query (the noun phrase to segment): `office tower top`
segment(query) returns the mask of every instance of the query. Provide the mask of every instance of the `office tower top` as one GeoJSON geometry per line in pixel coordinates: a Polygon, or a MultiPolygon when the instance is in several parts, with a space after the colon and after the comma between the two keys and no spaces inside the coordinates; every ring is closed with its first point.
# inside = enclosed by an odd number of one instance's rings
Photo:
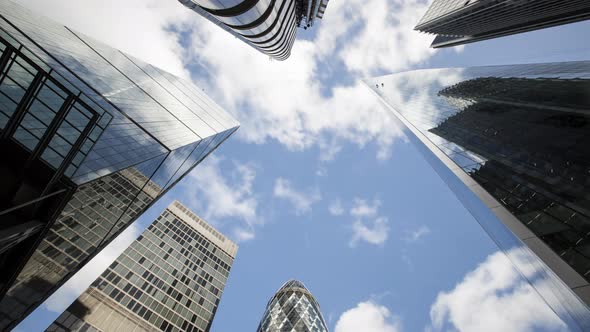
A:
{"type": "Polygon", "coordinates": [[[436,48],[454,46],[553,26],[585,20],[590,18],[590,2],[585,0],[516,0],[433,0],[431,5],[414,30],[420,31],[437,35],[430,47],[436,48]]]}
{"type": "Polygon", "coordinates": [[[590,243],[590,98],[590,62],[556,63],[422,70],[401,73],[365,80],[407,129],[408,137],[413,141],[428,161],[488,234],[556,313],[575,331],[590,330],[590,243]]]}
{"type": "Polygon", "coordinates": [[[268,332],[281,331],[292,332],[309,331],[326,332],[328,331],[318,303],[310,292],[300,281],[294,280],[290,280],[283,285],[268,302],[266,309],[256,332],[268,332]]]}
{"type": "Polygon", "coordinates": [[[209,331],[238,248],[239,247],[178,202],[173,202],[136,241],[131,244],[89,288],[60,315],[46,331],[181,331],[198,332],[209,331]]]}
{"type": "Polygon", "coordinates": [[[0,155],[0,206],[0,330],[14,326],[122,231],[159,197],[173,186],[238,128],[238,123],[189,80],[182,79],[32,12],[11,1],[0,0],[0,155]]]}
{"type": "Polygon", "coordinates": [[[290,55],[296,35],[296,28],[301,27],[306,29],[314,25],[315,19],[322,19],[329,0],[274,0],[270,1],[248,0],[217,1],[203,0],[179,0],[182,4],[198,13],[261,52],[277,60],[286,60],[290,55]]]}

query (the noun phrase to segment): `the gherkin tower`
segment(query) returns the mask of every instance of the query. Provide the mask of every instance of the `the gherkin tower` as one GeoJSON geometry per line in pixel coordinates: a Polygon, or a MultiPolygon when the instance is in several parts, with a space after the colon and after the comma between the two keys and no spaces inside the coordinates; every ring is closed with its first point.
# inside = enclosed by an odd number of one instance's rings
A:
{"type": "Polygon", "coordinates": [[[300,281],[294,280],[290,280],[283,285],[268,302],[265,312],[258,328],[256,332],[309,332],[326,332],[328,331],[318,303],[310,292],[300,281]]]}

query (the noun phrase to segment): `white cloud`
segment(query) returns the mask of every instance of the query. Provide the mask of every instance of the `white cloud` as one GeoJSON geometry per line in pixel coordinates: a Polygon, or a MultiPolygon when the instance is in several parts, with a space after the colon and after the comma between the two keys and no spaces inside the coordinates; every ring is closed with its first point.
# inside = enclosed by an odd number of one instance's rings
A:
{"type": "Polygon", "coordinates": [[[418,228],[418,229],[411,231],[409,231],[406,238],[405,237],[406,242],[415,242],[431,232],[430,228],[424,225],[423,225],[418,228]]]}
{"type": "Polygon", "coordinates": [[[270,139],[275,140],[292,150],[300,150],[322,144],[320,159],[326,161],[333,159],[340,150],[344,142],[352,142],[361,147],[370,142],[378,144],[377,159],[389,159],[391,143],[404,136],[388,113],[364,85],[357,81],[358,75],[367,75],[382,71],[397,71],[427,60],[434,52],[429,46],[431,37],[412,30],[428,4],[419,0],[346,0],[332,2],[324,19],[313,29],[318,33],[313,40],[297,40],[290,59],[282,62],[272,61],[210,22],[175,1],[139,0],[128,0],[124,3],[114,0],[88,0],[74,4],[66,0],[22,0],[24,4],[74,28],[174,73],[186,76],[190,64],[193,76],[206,91],[240,120],[242,127],[236,137],[253,143],[262,143],[270,139]]]}
{"type": "Polygon", "coordinates": [[[401,251],[401,259],[406,263],[408,268],[412,271],[413,271],[414,267],[414,265],[411,259],[408,251],[406,248],[402,248],[401,251]]]}
{"type": "Polygon", "coordinates": [[[235,240],[238,242],[243,242],[248,241],[254,239],[255,235],[253,231],[242,228],[235,228],[233,232],[235,240]]]}
{"type": "Polygon", "coordinates": [[[293,206],[295,214],[300,215],[311,212],[313,204],[321,200],[321,195],[318,188],[311,188],[304,191],[299,191],[294,188],[289,180],[282,178],[276,178],[275,184],[273,192],[274,196],[287,200],[293,206]]]}
{"type": "Polygon", "coordinates": [[[356,220],[352,225],[353,234],[349,244],[351,247],[355,247],[357,245],[358,241],[362,240],[375,245],[383,245],[388,237],[389,230],[388,219],[384,217],[380,217],[370,222],[364,222],[360,220],[356,220]]]}
{"type": "Polygon", "coordinates": [[[436,52],[429,47],[433,36],[413,31],[414,27],[426,10],[429,4],[427,1],[413,0],[399,0],[395,1],[375,0],[350,0],[330,3],[330,12],[326,14],[320,33],[318,45],[324,45],[322,51],[327,54],[331,53],[333,48],[342,45],[337,54],[349,70],[367,76],[373,75],[380,71],[392,72],[404,69],[414,63],[418,63],[427,59],[436,52]]]}
{"type": "Polygon", "coordinates": [[[318,169],[316,171],[316,176],[320,177],[328,175],[327,174],[327,168],[323,165],[319,165],[318,169]]]}
{"type": "Polygon", "coordinates": [[[381,201],[375,198],[372,203],[366,202],[368,201],[364,199],[356,198],[354,200],[353,206],[350,211],[351,216],[358,218],[369,217],[373,217],[377,215],[380,204],[381,206],[381,201]]]}
{"type": "Polygon", "coordinates": [[[329,206],[328,209],[330,214],[334,216],[340,216],[344,214],[344,212],[345,212],[341,202],[339,199],[335,199],[337,200],[332,201],[329,206]]]}
{"type": "Polygon", "coordinates": [[[50,311],[61,314],[82,292],[86,290],[95,279],[140,235],[140,229],[134,224],[132,224],[117,237],[94,258],[89,262],[43,303],[44,308],[50,311]]]}
{"type": "Polygon", "coordinates": [[[358,303],[357,306],[342,313],[335,326],[335,332],[357,332],[361,331],[366,332],[397,332],[401,331],[401,323],[398,317],[394,316],[387,307],[378,304],[372,301],[368,301],[358,303]]]}
{"type": "Polygon", "coordinates": [[[380,145],[379,157],[388,158],[388,148],[401,134],[387,113],[364,86],[355,81],[359,75],[379,70],[398,70],[425,60],[433,52],[428,48],[429,40],[421,44],[421,39],[430,39],[412,31],[410,22],[417,21],[418,11],[426,6],[422,4],[416,9],[417,1],[394,1],[378,0],[368,1],[350,0],[331,3],[329,12],[315,28],[318,34],[314,40],[297,40],[290,59],[283,62],[272,62],[235,38],[228,38],[227,33],[210,24],[201,25],[194,35],[193,54],[198,61],[208,68],[210,90],[218,95],[242,122],[243,128],[238,134],[244,140],[259,143],[273,138],[293,150],[302,150],[315,144],[322,145],[321,159],[333,159],[344,141],[352,142],[361,146],[372,141],[380,145]],[[378,26],[396,27],[395,34],[375,34],[373,28],[376,21],[378,26]],[[373,55],[360,64],[355,62],[355,52],[362,48],[373,55]],[[391,16],[371,14],[370,9],[382,8],[389,12],[391,16]]]}
{"type": "Polygon", "coordinates": [[[205,83],[210,85],[207,90],[215,94],[242,123],[242,128],[238,133],[239,137],[249,142],[262,143],[269,139],[274,139],[292,150],[302,150],[320,142],[327,136],[337,139],[324,147],[321,159],[333,159],[338,150],[338,141],[344,139],[362,145],[374,139],[381,145],[388,145],[402,133],[394,126],[390,117],[374,97],[360,82],[346,86],[334,85],[328,98],[320,93],[324,86],[318,79],[316,74],[318,63],[314,61],[315,47],[311,41],[299,40],[295,45],[291,58],[283,62],[269,62],[266,58],[235,39],[228,40],[225,32],[215,27],[203,26],[206,31],[200,30],[195,36],[195,55],[210,71],[212,80],[205,83]]]}
{"type": "MultiPolygon", "coordinates": [[[[388,218],[379,215],[379,208],[382,202],[378,199],[374,199],[370,203],[367,199],[359,198],[355,198],[349,211],[349,215],[353,218],[353,222],[351,226],[352,232],[352,236],[349,242],[349,247],[356,247],[359,241],[364,241],[370,244],[377,245],[383,245],[388,238],[390,229],[388,218]]],[[[335,206],[339,208],[344,212],[341,206],[335,206]]],[[[330,211],[332,214],[332,206],[330,206],[330,211]]]]}
{"type": "Polygon", "coordinates": [[[264,224],[264,219],[257,214],[258,199],[253,190],[253,184],[256,177],[256,167],[251,163],[242,163],[235,161],[229,161],[211,154],[180,184],[187,189],[188,194],[193,191],[194,195],[190,196],[191,205],[199,207],[200,215],[210,223],[218,223],[222,220],[231,219],[242,222],[241,226],[236,224],[233,233],[237,241],[245,241],[254,238],[254,226],[264,224]]]}
{"type": "MultiPolygon", "coordinates": [[[[488,331],[521,332],[533,331],[540,329],[551,331],[567,331],[567,327],[514,268],[503,252],[498,252],[491,255],[474,270],[470,272],[451,291],[439,293],[431,309],[430,313],[432,324],[427,330],[432,331],[446,331],[451,330],[484,332],[488,331]]],[[[531,269],[523,272],[530,277],[535,275],[537,271],[531,269]]],[[[519,257],[516,253],[513,257],[519,257]]]]}
{"type": "Polygon", "coordinates": [[[58,0],[20,0],[19,3],[74,29],[139,58],[156,65],[174,74],[189,77],[183,61],[184,52],[179,42],[179,36],[168,28],[173,24],[185,24],[194,16],[176,1],[140,0],[90,0],[80,1],[58,0]]]}
{"type": "Polygon", "coordinates": [[[321,162],[325,162],[332,161],[341,150],[342,148],[341,144],[339,144],[336,140],[332,139],[332,140],[328,142],[324,139],[320,139],[318,142],[319,147],[320,151],[320,155],[319,159],[321,162]]]}

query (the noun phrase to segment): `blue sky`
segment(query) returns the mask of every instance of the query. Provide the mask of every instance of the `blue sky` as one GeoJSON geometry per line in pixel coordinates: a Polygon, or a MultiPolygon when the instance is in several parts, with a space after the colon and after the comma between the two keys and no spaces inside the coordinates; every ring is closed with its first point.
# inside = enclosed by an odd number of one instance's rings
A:
{"type": "Polygon", "coordinates": [[[417,151],[405,138],[401,128],[360,81],[364,77],[420,68],[578,60],[590,59],[590,46],[585,42],[590,23],[584,22],[437,51],[427,48],[432,37],[411,31],[428,4],[417,0],[332,0],[320,25],[301,33],[290,58],[283,63],[270,60],[172,0],[86,1],[74,4],[65,0],[24,0],[20,2],[96,38],[179,75],[192,78],[243,123],[239,131],[154,206],[144,216],[17,328],[22,331],[42,330],[117,257],[120,252],[174,199],[180,200],[241,245],[213,325],[213,331],[254,331],[270,297],[287,279],[296,278],[304,282],[318,300],[331,331],[339,332],[360,331],[565,331],[565,327],[512,268],[510,264],[417,151]]]}

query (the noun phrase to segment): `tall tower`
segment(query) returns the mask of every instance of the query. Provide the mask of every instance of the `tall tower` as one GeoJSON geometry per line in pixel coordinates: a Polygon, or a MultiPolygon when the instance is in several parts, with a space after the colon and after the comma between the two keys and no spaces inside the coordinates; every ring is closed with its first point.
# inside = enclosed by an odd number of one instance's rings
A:
{"type": "Polygon", "coordinates": [[[323,332],[327,332],[328,330],[320,310],[320,306],[311,293],[300,281],[294,280],[290,280],[283,285],[268,302],[267,306],[258,328],[256,332],[274,332],[278,331],[295,332],[312,331],[323,332]]]}
{"type": "Polygon", "coordinates": [[[329,0],[273,0],[269,1],[247,0],[218,1],[200,0],[179,0],[182,4],[198,13],[261,52],[277,60],[286,60],[290,55],[296,35],[296,28],[301,27],[306,29],[314,25],[315,20],[323,18],[329,0]]]}
{"type": "Polygon", "coordinates": [[[590,218],[590,128],[590,61],[424,70],[401,73],[369,79],[365,81],[406,127],[408,135],[436,171],[485,230],[534,288],[573,331],[584,331],[590,329],[590,218]]]}
{"type": "Polygon", "coordinates": [[[436,48],[454,46],[543,28],[590,19],[590,2],[583,0],[447,0],[433,0],[431,5],[414,30],[420,31],[437,35],[430,47],[436,48]]]}
{"type": "Polygon", "coordinates": [[[198,332],[209,331],[238,248],[235,244],[185,207],[180,202],[173,202],[136,241],[131,244],[89,288],[60,315],[46,331],[181,331],[198,332]]]}
{"type": "Polygon", "coordinates": [[[238,123],[190,81],[184,80],[57,23],[35,14],[11,1],[0,0],[0,156],[0,217],[0,330],[12,328],[83,266],[161,196],[171,188],[238,128],[238,123]]]}

